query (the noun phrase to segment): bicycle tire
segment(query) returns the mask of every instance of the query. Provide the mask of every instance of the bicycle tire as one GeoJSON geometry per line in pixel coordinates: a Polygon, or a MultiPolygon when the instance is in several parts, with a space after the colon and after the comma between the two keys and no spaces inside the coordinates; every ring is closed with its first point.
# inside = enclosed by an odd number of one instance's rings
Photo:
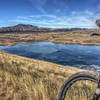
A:
{"type": "Polygon", "coordinates": [[[92,81],[96,83],[98,82],[98,78],[90,74],[84,73],[77,73],[73,75],[66,81],[65,81],[61,88],[61,90],[58,97],[58,100],[64,100],[66,95],[67,91],[74,82],[81,80],[88,80],[92,81]]]}

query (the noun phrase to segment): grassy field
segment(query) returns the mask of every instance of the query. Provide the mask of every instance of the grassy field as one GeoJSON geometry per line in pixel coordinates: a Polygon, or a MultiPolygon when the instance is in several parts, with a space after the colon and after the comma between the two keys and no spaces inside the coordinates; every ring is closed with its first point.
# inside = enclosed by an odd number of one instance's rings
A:
{"type": "MultiPolygon", "coordinates": [[[[96,73],[83,70],[75,68],[68,66],[64,66],[38,60],[32,59],[27,58],[18,56],[0,51],[0,100],[57,100],[60,89],[64,81],[73,74],[78,72],[82,72],[84,71],[92,74],[97,75],[96,73]]],[[[67,96],[66,99],[67,100],[91,100],[93,94],[95,90],[97,85],[91,82],[83,81],[76,83],[71,88],[69,91],[70,91],[67,96]]]]}
{"type": "Polygon", "coordinates": [[[57,43],[70,44],[75,44],[90,45],[100,45],[100,36],[90,36],[92,35],[88,33],[90,32],[64,32],[60,33],[44,33],[28,34],[0,34],[0,45],[5,46],[5,45],[10,46],[15,44],[19,42],[38,42],[45,41],[57,43]]]}

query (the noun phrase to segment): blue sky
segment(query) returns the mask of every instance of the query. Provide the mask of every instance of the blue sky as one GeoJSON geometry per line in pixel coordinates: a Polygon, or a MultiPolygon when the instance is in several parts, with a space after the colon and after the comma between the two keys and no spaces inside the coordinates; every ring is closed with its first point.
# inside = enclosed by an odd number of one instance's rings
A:
{"type": "Polygon", "coordinates": [[[42,27],[53,27],[57,28],[61,27],[70,27],[87,28],[94,28],[96,27],[95,22],[96,19],[100,18],[100,0],[0,0],[0,27],[16,25],[17,24],[30,24],[42,27]]]}

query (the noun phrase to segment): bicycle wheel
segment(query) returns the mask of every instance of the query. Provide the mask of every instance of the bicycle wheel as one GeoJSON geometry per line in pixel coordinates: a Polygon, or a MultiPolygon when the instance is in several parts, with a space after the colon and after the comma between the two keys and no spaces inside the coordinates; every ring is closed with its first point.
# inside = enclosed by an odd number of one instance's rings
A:
{"type": "Polygon", "coordinates": [[[98,82],[98,78],[92,75],[85,73],[77,73],[73,75],[66,81],[65,82],[61,88],[61,90],[59,94],[58,100],[65,100],[65,95],[66,97],[67,92],[71,86],[71,85],[77,81],[82,80],[87,80],[97,83],[98,82]]]}

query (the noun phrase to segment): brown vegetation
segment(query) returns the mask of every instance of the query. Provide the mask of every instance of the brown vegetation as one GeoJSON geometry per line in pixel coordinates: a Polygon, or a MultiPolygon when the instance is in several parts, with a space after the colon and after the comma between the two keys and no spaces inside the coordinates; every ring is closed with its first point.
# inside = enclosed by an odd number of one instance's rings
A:
{"type": "MultiPolygon", "coordinates": [[[[58,96],[61,86],[65,80],[69,78],[72,74],[83,71],[83,70],[75,68],[68,66],[63,66],[51,63],[38,60],[32,59],[27,58],[18,56],[0,51],[0,100],[57,100],[58,96]]],[[[100,45],[100,36],[91,36],[91,32],[92,33],[95,31],[93,29],[90,33],[90,31],[79,31],[61,32],[55,33],[53,32],[49,33],[25,34],[0,34],[0,45],[4,46],[5,45],[10,46],[20,42],[34,42],[47,41],[56,43],[73,44],[93,45],[100,45]]],[[[93,94],[97,86],[97,84],[85,81],[81,81],[79,82],[77,84],[77,82],[72,86],[67,95],[66,100],[91,100],[93,94]]],[[[85,72],[91,73],[96,75],[98,74],[91,72],[87,71],[85,72]]]]}
{"type": "Polygon", "coordinates": [[[10,46],[15,44],[19,42],[36,42],[45,41],[57,43],[70,44],[75,44],[90,45],[100,45],[100,36],[90,36],[92,35],[87,32],[81,32],[83,31],[79,32],[81,31],[76,31],[74,32],[67,32],[55,33],[57,32],[53,33],[55,32],[48,33],[44,33],[30,34],[0,34],[0,45],[4,45],[2,46],[6,45],[10,46]]]}
{"type": "MultiPolygon", "coordinates": [[[[14,55],[13,54],[9,54],[2,51],[0,51],[0,100],[57,100],[57,99],[61,86],[66,79],[73,74],[79,72],[83,71],[83,70],[67,66],[63,66],[51,63],[38,60],[31,59],[14,55]]],[[[93,83],[84,81],[85,82],[79,82],[74,85],[69,91],[70,91],[68,95],[66,100],[91,100],[91,98],[95,90],[97,85],[93,83]]],[[[90,73],[97,75],[95,73],[91,72],[90,73]]],[[[88,70],[87,72],[89,73],[88,70]]]]}

